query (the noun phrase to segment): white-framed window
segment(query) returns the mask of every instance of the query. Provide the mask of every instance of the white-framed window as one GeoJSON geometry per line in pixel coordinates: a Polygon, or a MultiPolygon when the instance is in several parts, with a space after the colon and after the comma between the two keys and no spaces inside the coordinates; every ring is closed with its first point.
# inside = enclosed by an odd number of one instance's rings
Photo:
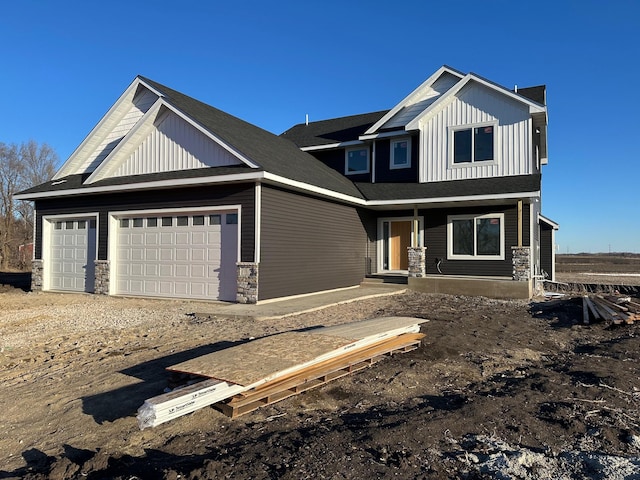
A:
{"type": "Polygon", "coordinates": [[[394,169],[411,168],[411,138],[403,138],[390,141],[390,169],[394,169]]]}
{"type": "Polygon", "coordinates": [[[456,215],[448,216],[447,233],[448,259],[481,259],[504,260],[504,214],[500,213],[481,215],[456,215]]]}
{"type": "Polygon", "coordinates": [[[369,150],[368,146],[361,146],[347,149],[345,155],[345,175],[368,173],[369,171],[369,150]]]}
{"type": "Polygon", "coordinates": [[[452,147],[451,156],[453,165],[462,165],[495,160],[495,136],[497,125],[493,123],[468,126],[451,127],[450,138],[452,147]]]}

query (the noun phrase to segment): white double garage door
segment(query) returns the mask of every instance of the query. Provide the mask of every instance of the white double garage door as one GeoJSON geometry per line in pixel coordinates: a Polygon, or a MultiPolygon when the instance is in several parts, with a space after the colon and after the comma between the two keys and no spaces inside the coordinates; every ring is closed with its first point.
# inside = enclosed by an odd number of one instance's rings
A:
{"type": "MultiPolygon", "coordinates": [[[[237,210],[210,210],[206,211],[144,212],[111,214],[109,227],[110,294],[220,300],[235,301],[237,277],[236,268],[239,249],[239,218],[237,210]]],[[[50,288],[54,290],[93,291],[95,250],[96,238],[99,233],[96,228],[86,228],[87,225],[95,225],[95,218],[56,220],[51,229],[51,243],[50,288]]]]}

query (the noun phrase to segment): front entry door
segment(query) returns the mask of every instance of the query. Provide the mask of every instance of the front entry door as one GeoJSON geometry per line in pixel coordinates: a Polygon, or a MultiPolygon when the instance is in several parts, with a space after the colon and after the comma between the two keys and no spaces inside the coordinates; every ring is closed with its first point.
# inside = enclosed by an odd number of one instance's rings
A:
{"type": "MultiPolygon", "coordinates": [[[[409,268],[408,253],[408,248],[412,246],[413,226],[413,218],[409,217],[383,218],[378,220],[379,244],[378,256],[379,260],[378,268],[378,272],[407,272],[409,268]]],[[[418,246],[421,241],[422,220],[418,219],[419,226],[418,235],[418,246]]]]}
{"type": "Polygon", "coordinates": [[[389,241],[389,270],[408,270],[408,248],[411,244],[411,221],[394,221],[390,222],[389,241]]]}

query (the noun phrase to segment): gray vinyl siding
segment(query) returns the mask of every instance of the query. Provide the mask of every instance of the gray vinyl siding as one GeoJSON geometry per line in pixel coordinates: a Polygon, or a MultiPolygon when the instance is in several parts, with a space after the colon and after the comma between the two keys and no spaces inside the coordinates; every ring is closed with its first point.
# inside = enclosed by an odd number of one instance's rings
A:
{"type": "Polygon", "coordinates": [[[365,274],[367,259],[367,234],[360,215],[366,217],[367,213],[352,207],[278,189],[274,187],[262,186],[261,241],[261,253],[259,269],[259,300],[288,296],[357,285],[361,282],[365,274]]]}
{"type": "Polygon", "coordinates": [[[98,260],[107,260],[109,236],[109,212],[117,211],[210,206],[241,205],[241,260],[250,262],[254,260],[255,241],[254,198],[254,184],[231,185],[168,189],[133,192],[121,192],[108,194],[40,200],[36,202],[37,213],[35,239],[35,259],[42,259],[42,217],[48,215],[72,215],[95,212],[99,212],[98,233],[98,260]]]}
{"type": "MultiPolygon", "coordinates": [[[[441,260],[440,267],[443,275],[494,276],[512,277],[512,258],[511,247],[517,245],[518,230],[517,225],[517,204],[499,207],[479,207],[467,208],[422,210],[419,214],[424,216],[425,224],[426,268],[428,274],[439,274],[436,265],[441,260]],[[492,213],[504,213],[505,223],[505,243],[504,248],[505,260],[447,260],[447,215],[481,215],[492,213]]],[[[526,204],[523,209],[523,245],[530,246],[530,210],[526,204]]]]}
{"type": "Polygon", "coordinates": [[[553,228],[545,222],[540,222],[540,266],[543,271],[547,273],[549,280],[555,280],[552,278],[553,272],[553,241],[552,243],[553,228]]]}

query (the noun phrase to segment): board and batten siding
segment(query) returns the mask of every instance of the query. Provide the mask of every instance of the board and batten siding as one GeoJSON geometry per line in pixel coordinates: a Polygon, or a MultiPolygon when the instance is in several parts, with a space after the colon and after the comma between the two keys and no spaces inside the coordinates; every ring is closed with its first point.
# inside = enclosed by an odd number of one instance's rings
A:
{"type": "Polygon", "coordinates": [[[123,176],[204,168],[211,167],[236,165],[242,163],[238,158],[174,113],[169,111],[165,113],[157,125],[134,151],[114,171],[111,176],[119,177],[123,176]]]}
{"type": "Polygon", "coordinates": [[[93,153],[89,156],[80,169],[81,172],[93,172],[112,151],[119,142],[133,127],[144,115],[158,98],[158,96],[149,90],[144,89],[134,98],[131,106],[127,113],[125,113],[114,128],[107,135],[93,153]]]}
{"type": "Polygon", "coordinates": [[[437,113],[432,116],[428,116],[419,122],[422,133],[422,141],[420,146],[422,150],[423,166],[420,173],[421,182],[430,182],[502,176],[532,174],[534,169],[532,158],[532,126],[528,108],[524,105],[475,82],[472,82],[463,88],[437,113]],[[453,165],[452,158],[452,127],[480,124],[497,122],[497,130],[494,134],[495,150],[497,158],[492,161],[453,165]]]}
{"type": "Polygon", "coordinates": [[[134,211],[152,209],[175,209],[203,207],[207,206],[216,207],[228,205],[241,205],[241,221],[241,261],[251,262],[254,260],[255,242],[255,185],[251,184],[241,184],[155,190],[132,192],[117,192],[109,194],[79,196],[55,199],[36,200],[37,213],[35,239],[35,259],[42,259],[42,216],[57,215],[81,216],[85,213],[99,212],[98,235],[98,260],[108,260],[109,226],[109,213],[115,211],[134,211]]]}
{"type": "MultiPolygon", "coordinates": [[[[438,260],[441,260],[440,267],[443,275],[488,276],[494,276],[511,277],[513,272],[511,247],[517,245],[518,238],[517,217],[517,204],[499,207],[483,207],[421,210],[419,214],[425,218],[425,224],[426,268],[428,274],[439,274],[437,267],[438,260]],[[492,213],[504,213],[505,229],[504,260],[447,260],[447,216],[452,215],[482,215],[492,213]]],[[[530,210],[526,203],[523,209],[523,246],[530,246],[530,210]]]]}
{"type": "Polygon", "coordinates": [[[347,206],[267,186],[262,186],[259,282],[259,300],[289,296],[358,285],[365,276],[367,252],[367,234],[357,209],[347,206]]]}

